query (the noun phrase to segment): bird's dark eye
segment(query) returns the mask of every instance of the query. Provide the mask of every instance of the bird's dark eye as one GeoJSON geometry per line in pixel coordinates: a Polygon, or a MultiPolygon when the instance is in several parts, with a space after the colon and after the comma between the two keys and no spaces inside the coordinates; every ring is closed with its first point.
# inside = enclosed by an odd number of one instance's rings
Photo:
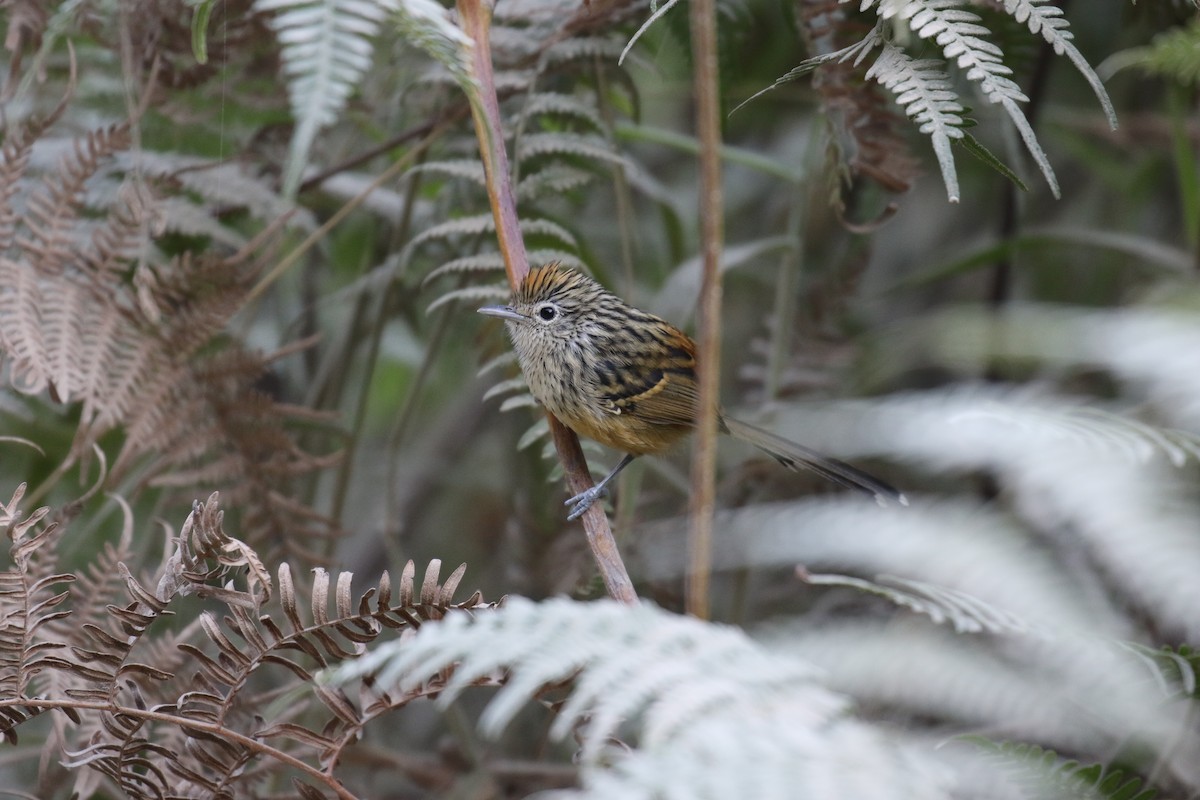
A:
{"type": "Polygon", "coordinates": [[[558,312],[556,308],[550,305],[546,305],[537,310],[537,314],[540,319],[546,322],[552,321],[558,316],[558,312]]]}

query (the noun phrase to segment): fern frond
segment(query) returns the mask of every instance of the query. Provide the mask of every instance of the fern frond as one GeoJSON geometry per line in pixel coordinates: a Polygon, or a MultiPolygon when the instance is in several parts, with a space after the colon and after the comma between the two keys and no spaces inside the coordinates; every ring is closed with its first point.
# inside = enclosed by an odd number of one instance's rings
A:
{"type": "MultiPolygon", "coordinates": [[[[195,503],[151,592],[119,562],[116,568],[131,603],[108,606],[97,624],[85,624],[73,635],[72,662],[51,665],[64,675],[60,696],[107,707],[103,714],[91,713],[70,732],[76,745],[66,748],[66,766],[87,767],[109,778],[131,796],[185,796],[192,790],[261,796],[254,788],[262,775],[245,767],[265,754],[282,753],[332,766],[346,746],[360,737],[364,723],[396,707],[365,680],[357,702],[339,688],[315,685],[312,670],[355,657],[382,634],[439,619],[451,611],[489,608],[478,593],[458,603],[453,599],[466,567],[441,578],[440,562],[432,561],[421,578],[410,561],[395,584],[385,571],[378,585],[355,598],[349,572],[335,578],[318,569],[306,599],[284,563],[273,577],[253,549],[224,531],[224,515],[215,492],[205,503],[195,503]],[[223,617],[205,610],[173,649],[163,650],[170,638],[143,641],[146,630],[185,597],[200,597],[225,609],[223,617]],[[281,696],[277,688],[261,695],[252,686],[262,673],[272,673],[268,684],[289,691],[287,703],[271,702],[281,696]],[[303,725],[304,711],[316,709],[326,720],[313,730],[303,725]],[[268,749],[247,747],[248,739],[266,743],[268,749]],[[142,712],[153,706],[157,720],[147,720],[142,712]],[[221,736],[222,731],[237,732],[239,737],[221,736]]],[[[18,725],[27,715],[7,713],[0,717],[18,725]]]]}
{"type": "Polygon", "coordinates": [[[1157,649],[1134,643],[1124,643],[1124,647],[1145,665],[1165,697],[1173,699],[1184,697],[1195,699],[1200,693],[1200,651],[1188,645],[1181,645],[1174,648],[1166,646],[1157,649]]]}
{"type": "Polygon", "coordinates": [[[1154,788],[1147,788],[1143,779],[1122,769],[1100,764],[1085,765],[1073,760],[1064,759],[1053,751],[1045,749],[1035,744],[1008,741],[996,742],[981,736],[967,736],[962,739],[973,745],[987,758],[1010,775],[1013,782],[1022,789],[1022,795],[1031,800],[1154,800],[1159,794],[1154,788]]]}
{"type": "MultiPolygon", "coordinates": [[[[576,36],[557,40],[544,52],[539,67],[543,71],[551,67],[574,61],[597,59],[604,61],[615,62],[622,58],[624,49],[620,42],[608,37],[600,36],[576,36]]],[[[629,11],[636,11],[637,3],[630,3],[629,11]]]]}
{"type": "Polygon", "coordinates": [[[1045,0],[1004,0],[1004,8],[1017,22],[1025,24],[1034,35],[1041,34],[1045,41],[1050,44],[1058,55],[1065,54],[1091,87],[1102,107],[1111,128],[1116,130],[1118,123],[1114,108],[1100,78],[1072,42],[1073,34],[1069,29],[1069,24],[1063,15],[1063,10],[1045,0]]]}
{"type": "Polygon", "coordinates": [[[596,180],[596,173],[563,164],[549,164],[531,173],[522,175],[516,188],[517,200],[522,201],[531,201],[547,195],[565,194],[596,180]]]}
{"type": "Polygon", "coordinates": [[[75,580],[73,575],[53,571],[53,559],[37,559],[40,548],[51,549],[60,530],[57,522],[45,522],[50,509],[42,507],[25,516],[18,507],[26,486],[20,484],[7,505],[0,505],[0,520],[11,543],[8,553],[12,566],[0,574],[0,604],[4,609],[3,622],[0,626],[0,697],[13,702],[0,716],[0,737],[15,742],[15,727],[42,712],[36,706],[22,707],[20,701],[27,698],[32,684],[42,672],[59,669],[70,663],[66,658],[67,642],[54,635],[54,624],[70,614],[69,608],[60,608],[71,592],[62,588],[75,580]]]}
{"type": "Polygon", "coordinates": [[[1165,77],[1184,85],[1194,85],[1200,82],[1200,18],[1193,17],[1189,24],[1160,34],[1147,46],[1128,49],[1111,56],[1100,69],[1107,75],[1111,75],[1121,69],[1135,66],[1149,73],[1165,77]]]}
{"type": "MultiPolygon", "coordinates": [[[[1200,549],[1187,531],[1197,510],[1170,461],[1178,451],[1161,449],[1160,437],[1146,437],[1139,427],[1114,423],[1112,415],[1078,414],[1078,403],[995,387],[974,387],[895,397],[871,407],[846,404],[810,415],[795,407],[776,417],[774,426],[790,438],[839,453],[847,450],[831,443],[857,441],[857,446],[926,464],[931,470],[988,470],[1011,497],[1014,510],[1040,532],[1065,546],[1080,547],[1112,573],[1114,582],[1161,625],[1190,637],[1197,632],[1197,623],[1189,608],[1200,599],[1186,575],[1200,571],[1200,549]],[[1127,535],[1135,519],[1139,534],[1135,541],[1127,535]]],[[[1146,370],[1146,343],[1100,337],[1101,326],[1089,326],[1088,349],[1101,346],[1104,355],[1121,358],[1136,349],[1138,370],[1146,370]]],[[[1173,375],[1172,392],[1191,379],[1172,372],[1185,350],[1165,346],[1168,356],[1153,368],[1173,375]]],[[[916,576],[920,574],[884,566],[870,571],[916,576]]],[[[989,341],[1000,334],[991,324],[983,337],[989,341]]],[[[1046,353],[1048,340],[1044,330],[1037,351],[1046,353]]],[[[1020,335],[1037,336],[1027,323],[1020,335]]],[[[940,584],[947,582],[925,575],[921,579],[940,584]]],[[[1133,321],[1122,318],[1121,327],[1133,321]]]]}
{"type": "Polygon", "coordinates": [[[477,159],[461,159],[459,160],[443,160],[431,161],[416,165],[409,170],[410,173],[426,173],[437,174],[453,178],[467,180],[480,186],[485,186],[483,163],[477,159]]]}
{"type": "Polygon", "coordinates": [[[500,382],[489,388],[484,394],[482,400],[486,401],[494,397],[509,393],[526,389],[526,384],[523,377],[515,377],[500,382]]]}
{"type": "MultiPolygon", "coordinates": [[[[1003,613],[1054,630],[1092,630],[1116,639],[1126,633],[1126,622],[1107,597],[1073,588],[1064,582],[1062,568],[1051,555],[1036,548],[1029,533],[1022,530],[1018,522],[970,504],[915,502],[901,514],[854,497],[757,504],[717,513],[716,522],[725,535],[714,544],[714,570],[729,571],[748,568],[793,568],[800,563],[810,570],[837,568],[864,574],[902,575],[908,580],[966,593],[1003,613]],[[961,530],[980,531],[978,537],[963,538],[961,530]]],[[[678,578],[684,574],[685,528],[679,521],[663,521],[646,530],[630,568],[655,580],[678,578]]]]}
{"type": "Polygon", "coordinates": [[[525,122],[538,115],[551,115],[580,120],[597,133],[604,133],[608,129],[593,103],[586,103],[576,96],[555,92],[535,92],[528,96],[521,108],[521,120],[525,122]]]}
{"type": "Polygon", "coordinates": [[[311,211],[298,207],[281,196],[268,177],[252,175],[241,163],[215,160],[166,152],[140,152],[136,166],[139,170],[168,185],[180,188],[206,201],[205,206],[225,209],[244,209],[255,219],[270,222],[286,217],[288,225],[308,229],[315,227],[311,211]]]}
{"type": "Polygon", "coordinates": [[[318,132],[337,118],[357,84],[371,65],[374,39],[388,12],[397,8],[401,0],[256,0],[254,8],[261,13],[274,12],[270,21],[279,42],[296,129],[293,135],[284,180],[284,194],[291,196],[298,186],[318,132]]]}
{"type": "Polygon", "coordinates": [[[467,688],[498,673],[506,676],[503,687],[481,715],[480,728],[493,737],[546,686],[571,681],[571,692],[550,729],[551,736],[562,739],[577,730],[582,742],[583,796],[656,796],[789,798],[808,795],[872,797],[844,766],[845,757],[870,766],[872,784],[904,796],[945,797],[916,756],[887,741],[881,732],[846,717],[843,699],[824,689],[806,663],[769,654],[737,630],[671,615],[647,605],[628,606],[606,601],[584,604],[558,598],[540,603],[514,598],[502,609],[471,617],[459,614],[423,628],[403,646],[386,646],[334,673],[333,680],[343,684],[375,671],[378,684],[411,694],[444,670],[454,669],[449,680],[436,680],[443,706],[467,688]],[[606,746],[627,721],[636,733],[636,743],[625,750],[606,746]],[[690,764],[685,771],[671,765],[690,764]]]}
{"type": "Polygon", "coordinates": [[[128,147],[130,134],[127,126],[119,125],[89,132],[73,143],[73,152],[62,158],[58,170],[45,178],[40,190],[32,193],[28,201],[28,214],[23,225],[33,235],[28,238],[18,237],[17,242],[42,274],[59,275],[73,265],[72,239],[69,232],[79,215],[87,182],[100,170],[103,163],[112,159],[116,153],[128,147]]]}
{"type": "Polygon", "coordinates": [[[949,201],[956,203],[959,199],[958,181],[950,141],[963,137],[964,110],[950,84],[948,76],[942,71],[940,62],[933,60],[915,60],[890,43],[884,43],[880,54],[867,72],[865,77],[876,79],[896,96],[896,101],[919,126],[919,131],[929,136],[942,173],[949,201]]]}
{"type": "Polygon", "coordinates": [[[427,314],[444,305],[462,300],[470,304],[507,299],[511,292],[510,287],[506,284],[487,286],[473,286],[456,289],[441,295],[426,307],[427,314]]]}
{"type": "Polygon", "coordinates": [[[583,159],[587,161],[597,161],[620,165],[626,165],[628,161],[624,156],[617,152],[605,141],[597,137],[562,132],[527,134],[518,140],[516,150],[517,161],[523,162],[549,154],[583,159]]]}
{"type": "Polygon", "coordinates": [[[469,96],[473,96],[475,91],[470,62],[470,54],[476,44],[452,21],[448,10],[432,0],[399,0],[398,15],[398,29],[405,38],[422,49],[437,61],[469,96]]]}
{"type": "MultiPolygon", "coordinates": [[[[454,259],[432,270],[421,283],[424,286],[448,275],[457,275],[493,272],[501,273],[504,269],[503,258],[497,251],[466,256],[454,259]]],[[[575,254],[563,250],[547,249],[534,249],[528,251],[528,259],[531,264],[543,264],[555,261],[561,262],[575,269],[586,271],[586,268],[575,254]]]]}
{"type": "Polygon", "coordinates": [[[805,572],[798,576],[806,583],[813,585],[845,586],[882,597],[897,605],[927,617],[936,624],[949,623],[957,633],[1030,634],[1034,630],[1029,623],[1013,614],[963,592],[919,581],[914,581],[892,576],[880,576],[874,581],[840,575],[824,574],[812,574],[805,572]]]}
{"type": "MultiPolygon", "coordinates": [[[[432,241],[442,240],[457,236],[478,235],[494,231],[495,221],[490,213],[484,213],[449,220],[430,227],[411,239],[399,256],[400,263],[406,263],[417,249],[432,241]]],[[[521,220],[521,228],[526,237],[545,237],[565,246],[573,251],[578,251],[578,242],[572,233],[558,223],[542,218],[532,217],[521,220]]]]}
{"type": "Polygon", "coordinates": [[[914,34],[925,39],[932,39],[942,49],[944,56],[966,71],[966,78],[977,83],[987,101],[1002,107],[1018,131],[1056,198],[1061,195],[1052,167],[1031,126],[1018,104],[1029,100],[1017,84],[1009,77],[1011,70],[1003,62],[1003,52],[998,46],[984,38],[990,31],[980,24],[980,16],[957,7],[959,0],[863,0],[860,7],[864,10],[874,6],[882,19],[895,17],[906,21],[914,34]]]}

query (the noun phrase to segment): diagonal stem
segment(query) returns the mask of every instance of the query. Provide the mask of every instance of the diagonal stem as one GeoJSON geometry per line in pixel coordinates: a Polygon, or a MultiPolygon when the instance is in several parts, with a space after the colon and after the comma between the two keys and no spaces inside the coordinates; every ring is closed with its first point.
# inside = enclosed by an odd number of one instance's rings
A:
{"type": "MultiPolygon", "coordinates": [[[[471,67],[474,89],[468,91],[472,113],[485,171],[487,191],[495,220],[499,243],[510,285],[517,288],[530,269],[519,223],[507,156],[490,52],[489,37],[492,7],[492,0],[458,0],[457,7],[463,31],[472,39],[471,67]]],[[[638,601],[632,582],[622,561],[607,518],[600,504],[594,504],[582,517],[583,526],[594,558],[611,597],[629,603],[638,601]]],[[[573,495],[585,491],[593,485],[577,436],[551,415],[547,414],[553,439],[565,472],[569,490],[573,495]]]]}

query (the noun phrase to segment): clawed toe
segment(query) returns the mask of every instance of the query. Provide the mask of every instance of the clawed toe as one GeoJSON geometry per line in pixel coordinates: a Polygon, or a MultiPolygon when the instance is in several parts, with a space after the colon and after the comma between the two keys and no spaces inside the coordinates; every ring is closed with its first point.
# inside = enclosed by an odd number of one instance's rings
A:
{"type": "Polygon", "coordinates": [[[605,495],[606,491],[604,485],[593,487],[570,498],[563,503],[571,507],[567,519],[573,521],[583,515],[597,500],[605,495]]]}

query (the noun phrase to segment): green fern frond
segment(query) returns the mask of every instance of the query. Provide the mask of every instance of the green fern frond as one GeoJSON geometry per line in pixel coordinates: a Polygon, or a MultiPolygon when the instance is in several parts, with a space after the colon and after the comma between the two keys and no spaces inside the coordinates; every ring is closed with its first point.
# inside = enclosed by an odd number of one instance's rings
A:
{"type": "Polygon", "coordinates": [[[526,389],[526,384],[523,377],[514,377],[499,382],[488,389],[484,394],[482,399],[486,401],[490,399],[501,395],[526,389]]]}
{"type": "Polygon", "coordinates": [[[1033,800],[1154,800],[1159,793],[1152,787],[1147,788],[1144,779],[1125,770],[1100,764],[1082,765],[1078,761],[1063,759],[1053,751],[1034,744],[1019,742],[996,742],[985,737],[971,735],[961,739],[974,745],[991,761],[1008,773],[1025,798],[1033,800]]]}
{"type": "MultiPolygon", "coordinates": [[[[516,189],[518,201],[531,201],[547,195],[565,194],[595,181],[597,176],[593,172],[562,164],[549,164],[538,170],[521,177],[516,189]]],[[[632,173],[637,171],[627,171],[632,173]]]]}
{"type": "MultiPolygon", "coordinates": [[[[507,399],[501,403],[499,411],[506,412],[518,408],[526,408],[537,409],[541,407],[536,399],[530,394],[522,394],[507,398],[507,399]]],[[[553,457],[552,454],[547,457],[553,457]]]]}
{"type": "Polygon", "coordinates": [[[1188,25],[1172,29],[1157,36],[1148,46],[1128,49],[1113,56],[1105,63],[1103,71],[1110,75],[1123,68],[1136,67],[1146,72],[1173,80],[1183,85],[1194,85],[1200,82],[1200,17],[1194,17],[1188,25]]]}
{"type": "Polygon", "coordinates": [[[603,133],[607,127],[594,105],[572,95],[554,92],[538,92],[530,95],[526,100],[521,110],[522,121],[541,115],[551,115],[580,120],[597,133],[603,133]]]}
{"type": "Polygon", "coordinates": [[[606,61],[615,61],[622,57],[622,46],[619,41],[600,36],[580,36],[565,39],[554,43],[544,54],[539,65],[542,70],[568,62],[594,58],[606,61]]]}
{"type": "Polygon", "coordinates": [[[550,133],[527,134],[518,140],[516,150],[517,160],[521,162],[549,154],[560,156],[580,158],[586,161],[601,161],[624,166],[628,164],[628,159],[614,149],[604,140],[597,137],[562,132],[550,133]]]}
{"type": "Polygon", "coordinates": [[[1146,665],[1155,681],[1159,684],[1164,696],[1174,698],[1182,696],[1194,699],[1200,697],[1200,651],[1188,645],[1173,647],[1166,646],[1156,649],[1135,643],[1127,643],[1123,646],[1146,665]]]}

